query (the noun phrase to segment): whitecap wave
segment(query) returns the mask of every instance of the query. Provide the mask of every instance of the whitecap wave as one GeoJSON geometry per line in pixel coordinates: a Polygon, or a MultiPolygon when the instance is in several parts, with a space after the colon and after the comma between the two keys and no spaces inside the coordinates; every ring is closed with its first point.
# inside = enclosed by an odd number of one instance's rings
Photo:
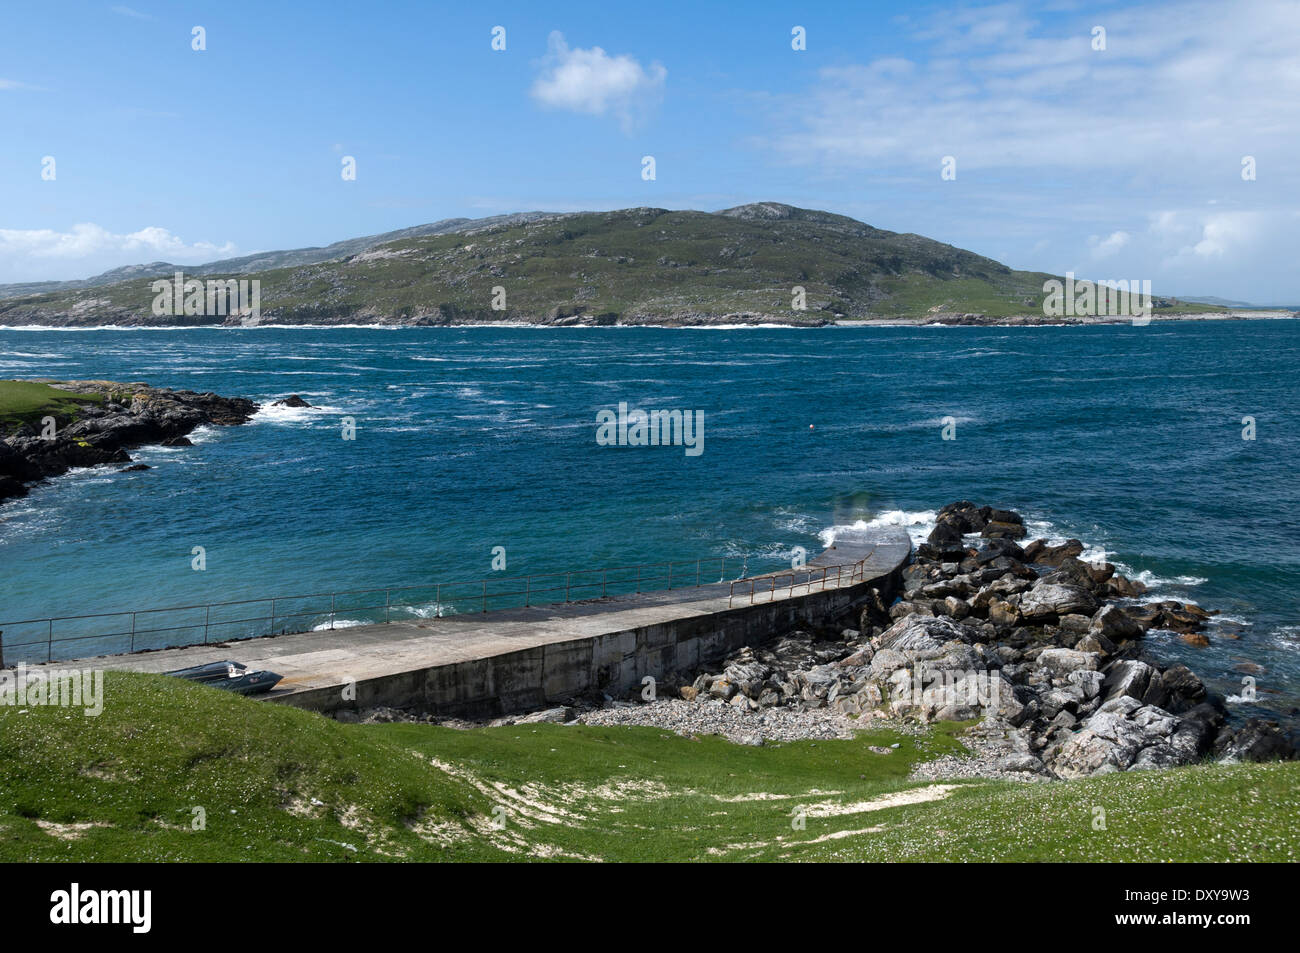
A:
{"type": "Polygon", "coordinates": [[[891,510],[884,512],[869,520],[859,520],[851,524],[839,524],[821,530],[818,535],[824,546],[828,548],[833,545],[837,536],[845,532],[890,527],[905,528],[915,546],[925,541],[935,524],[937,512],[932,510],[918,511],[891,510]]]}

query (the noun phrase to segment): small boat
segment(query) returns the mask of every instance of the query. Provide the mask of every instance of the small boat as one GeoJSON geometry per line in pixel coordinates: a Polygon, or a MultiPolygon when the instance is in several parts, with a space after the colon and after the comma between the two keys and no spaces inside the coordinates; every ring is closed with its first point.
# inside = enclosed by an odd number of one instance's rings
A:
{"type": "Polygon", "coordinates": [[[284,676],[268,671],[249,671],[247,666],[237,662],[225,660],[167,672],[164,674],[247,695],[263,693],[272,689],[284,676]]]}

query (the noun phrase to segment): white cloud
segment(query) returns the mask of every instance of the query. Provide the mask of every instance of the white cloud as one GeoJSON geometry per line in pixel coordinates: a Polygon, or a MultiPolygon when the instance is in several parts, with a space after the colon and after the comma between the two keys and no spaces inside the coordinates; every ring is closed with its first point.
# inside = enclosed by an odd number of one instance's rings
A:
{"type": "Polygon", "coordinates": [[[117,234],[95,224],[77,224],[67,231],[47,229],[0,229],[0,281],[64,280],[87,277],[112,268],[161,260],[183,263],[202,263],[232,256],[238,252],[234,243],[187,242],[164,227],[150,226],[131,233],[117,234]]]}
{"type": "Polygon", "coordinates": [[[1200,1],[1091,14],[1107,28],[1107,50],[1091,49],[1090,19],[1035,18],[1032,7],[1016,4],[945,13],[916,37],[924,45],[915,60],[880,59],[861,65],[826,67],[813,87],[788,100],[778,116],[777,146],[793,161],[855,169],[878,169],[883,161],[930,170],[942,155],[956,155],[960,170],[1043,168],[1109,170],[1145,163],[1152,171],[1215,162],[1261,152],[1295,155],[1300,142],[1300,4],[1242,0],[1230,5],[1200,1]]]}
{"type": "Polygon", "coordinates": [[[1107,258],[1116,254],[1129,243],[1131,236],[1126,232],[1121,230],[1112,233],[1104,239],[1094,235],[1089,238],[1089,245],[1092,249],[1093,257],[1097,259],[1107,258]]]}
{"type": "Polygon", "coordinates": [[[41,88],[18,81],[0,78],[0,90],[15,90],[19,89],[30,90],[38,90],[41,88]]]}
{"type": "Polygon", "coordinates": [[[133,18],[149,20],[155,19],[151,15],[143,13],[125,5],[115,5],[110,7],[110,11],[118,15],[133,18]]]}
{"type": "Polygon", "coordinates": [[[612,115],[619,120],[625,131],[632,129],[662,99],[667,70],[656,61],[646,68],[630,55],[609,56],[600,46],[587,49],[569,48],[561,32],[553,31],[548,38],[548,54],[542,61],[542,72],[532,86],[531,96],[544,106],[598,116],[612,115]]]}

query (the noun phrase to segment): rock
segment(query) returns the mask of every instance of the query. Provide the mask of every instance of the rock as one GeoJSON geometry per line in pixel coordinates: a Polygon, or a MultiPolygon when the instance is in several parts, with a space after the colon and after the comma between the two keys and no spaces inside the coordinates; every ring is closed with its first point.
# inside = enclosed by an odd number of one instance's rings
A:
{"type": "Polygon", "coordinates": [[[1048,545],[1045,540],[1040,539],[1032,542],[1025,547],[1025,560],[1043,565],[1058,566],[1067,558],[1075,558],[1082,554],[1084,547],[1081,541],[1074,539],[1070,539],[1063,543],[1055,546],[1048,545]]]}
{"type": "Polygon", "coordinates": [[[1023,524],[999,521],[990,521],[981,531],[981,536],[989,538],[1022,539],[1026,534],[1023,524]]]}
{"type": "Polygon", "coordinates": [[[995,600],[988,605],[988,617],[990,622],[998,626],[1018,626],[1023,620],[1019,607],[1012,603],[1000,600],[995,600]]]}
{"type": "Polygon", "coordinates": [[[928,653],[935,653],[947,642],[956,640],[967,644],[976,640],[975,632],[967,626],[945,617],[910,616],[897,622],[879,637],[880,649],[890,649],[912,659],[928,653]]]}
{"type": "Polygon", "coordinates": [[[682,686],[679,690],[680,697],[684,700],[690,702],[696,700],[700,690],[693,686],[689,685],[687,686],[682,686]]]}
{"type": "Polygon", "coordinates": [[[1120,598],[1136,598],[1146,593],[1147,587],[1139,581],[1129,579],[1117,573],[1108,580],[1108,591],[1111,597],[1120,598]]]}
{"type": "Polygon", "coordinates": [[[957,501],[941,508],[936,515],[937,521],[951,524],[960,533],[964,534],[979,532],[989,520],[975,504],[969,501],[957,501]]]}
{"type": "Polygon", "coordinates": [[[1168,697],[1168,709],[1176,713],[1191,709],[1203,703],[1207,696],[1207,689],[1203,683],[1186,665],[1178,663],[1165,670],[1160,677],[1161,683],[1168,697]]]}
{"type": "Polygon", "coordinates": [[[1057,624],[1061,630],[1077,635],[1082,635],[1089,631],[1091,621],[1089,616],[1076,613],[1070,613],[1060,617],[1057,624]]]}
{"type": "Polygon", "coordinates": [[[1000,537],[988,538],[982,549],[976,553],[974,558],[977,565],[985,565],[997,559],[1005,557],[1018,562],[1023,562],[1026,558],[1024,550],[1012,539],[1000,537]]]}
{"type": "Polygon", "coordinates": [[[119,471],[123,473],[132,472],[144,471],[152,469],[148,464],[134,464],[133,465],[123,468],[119,471]]]}
{"type": "Polygon", "coordinates": [[[893,620],[900,620],[915,615],[934,617],[935,613],[929,606],[914,602],[904,601],[897,603],[890,608],[889,616],[893,620]]]}
{"type": "Polygon", "coordinates": [[[1148,704],[1161,705],[1167,700],[1168,693],[1156,670],[1145,662],[1130,659],[1113,662],[1106,671],[1106,677],[1102,687],[1108,703],[1118,698],[1128,697],[1148,704]]]}
{"type": "Polygon", "coordinates": [[[313,406],[297,394],[293,394],[286,398],[273,402],[273,406],[284,406],[294,408],[308,408],[313,406]]]}
{"type": "Polygon", "coordinates": [[[730,705],[743,711],[752,711],[757,710],[758,706],[756,702],[752,699],[743,694],[738,693],[731,698],[729,702],[730,705]]]}
{"type": "Polygon", "coordinates": [[[1116,651],[1116,646],[1105,636],[1095,632],[1090,632],[1078,641],[1074,647],[1078,650],[1095,654],[1103,658],[1110,656],[1116,651]]]}
{"type": "Polygon", "coordinates": [[[749,698],[756,698],[761,692],[765,681],[772,672],[772,668],[754,661],[730,663],[724,670],[723,679],[735,686],[737,691],[749,698]]]}
{"type": "Polygon", "coordinates": [[[1182,633],[1180,636],[1181,641],[1194,647],[1202,648],[1210,646],[1210,640],[1208,636],[1202,633],[1182,633]]]}
{"type": "Polygon", "coordinates": [[[1084,722],[1080,731],[1065,741],[1049,765],[1058,778],[1075,778],[1110,771],[1166,766],[1185,762],[1171,742],[1179,721],[1167,712],[1153,706],[1143,706],[1134,699],[1125,696],[1106,703],[1084,722]]]}
{"type": "Polygon", "coordinates": [[[961,548],[962,538],[962,532],[950,523],[941,521],[936,524],[927,537],[927,542],[934,546],[941,551],[947,551],[952,549],[954,543],[957,548],[961,548]]]}
{"type": "Polygon", "coordinates": [[[1146,632],[1141,625],[1121,608],[1113,605],[1104,605],[1092,617],[1089,629],[1095,635],[1103,637],[1115,643],[1141,638],[1146,632]]]}
{"type": "Polygon", "coordinates": [[[708,688],[708,693],[712,696],[727,701],[737,694],[737,687],[725,678],[719,677],[712,681],[708,688]]]}
{"type": "Polygon", "coordinates": [[[525,715],[514,720],[516,724],[555,723],[561,724],[573,720],[576,716],[575,710],[570,707],[554,707],[525,715]]]}
{"type": "Polygon", "coordinates": [[[1041,582],[1020,596],[1019,608],[1023,617],[1030,621],[1046,621],[1071,613],[1084,613],[1091,616],[1096,610],[1098,606],[1096,599],[1087,590],[1074,586],[1041,582]]]}
{"type": "Polygon", "coordinates": [[[1050,648],[1042,651],[1037,658],[1038,665],[1058,677],[1065,677],[1078,670],[1096,670],[1098,665],[1098,657],[1090,653],[1064,648],[1050,648]]]}
{"type": "Polygon", "coordinates": [[[1221,762],[1231,763],[1247,761],[1254,762],[1284,759],[1295,760],[1298,754],[1295,743],[1284,734],[1277,723],[1257,718],[1250,718],[1243,727],[1220,743],[1216,744],[1215,755],[1221,762]]]}
{"type": "Polygon", "coordinates": [[[186,447],[193,446],[192,441],[187,437],[181,436],[167,438],[161,441],[160,445],[167,447],[186,447]]]}

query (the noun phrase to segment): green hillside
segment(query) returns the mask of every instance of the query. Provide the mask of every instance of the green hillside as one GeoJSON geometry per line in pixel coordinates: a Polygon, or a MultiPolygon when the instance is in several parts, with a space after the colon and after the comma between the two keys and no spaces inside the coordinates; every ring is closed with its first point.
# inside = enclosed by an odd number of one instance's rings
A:
{"type": "Polygon", "coordinates": [[[164,677],[109,672],[102,715],[88,718],[80,709],[0,706],[0,860],[291,860],[316,861],[597,859],[614,861],[779,860],[1296,860],[1300,837],[1292,818],[1300,783],[1300,764],[1207,766],[1039,784],[975,781],[937,784],[907,781],[913,763],[958,749],[959,726],[945,725],[920,738],[886,732],[862,733],[856,740],[745,748],[713,737],[685,738],[656,729],[604,728],[540,724],[462,731],[416,724],[346,725],[295,709],[254,701],[164,677]],[[1098,806],[1105,810],[1105,830],[1093,829],[1098,806]]]}
{"type": "MultiPolygon", "coordinates": [[[[764,202],[715,213],[642,208],[507,221],[453,233],[402,238],[335,260],[227,276],[261,281],[261,323],[377,323],[432,324],[505,321],[599,324],[761,322],[822,324],[841,318],[931,319],[947,314],[973,313],[993,318],[1021,315],[1041,317],[1045,274],[1015,271],[990,259],[919,236],[884,231],[839,215],[764,202]],[[806,311],[792,308],[794,287],[806,289],[806,311]],[[505,289],[504,308],[493,308],[494,288],[505,289]]],[[[56,291],[0,301],[0,325],[238,324],[240,319],[215,316],[155,317],[150,277],[98,287],[56,291]]],[[[1204,304],[1179,310],[1214,310],[1204,304]]]]}

